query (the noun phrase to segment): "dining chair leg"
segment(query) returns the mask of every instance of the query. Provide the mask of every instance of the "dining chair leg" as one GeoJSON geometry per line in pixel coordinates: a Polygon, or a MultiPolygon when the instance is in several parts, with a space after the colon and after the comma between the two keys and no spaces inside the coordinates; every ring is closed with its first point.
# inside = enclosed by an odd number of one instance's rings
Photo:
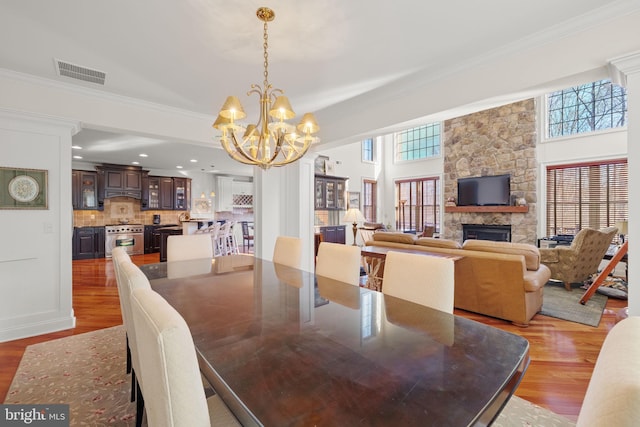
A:
{"type": "Polygon", "coordinates": [[[126,340],[126,372],[127,374],[131,373],[132,369],[131,354],[127,333],[125,336],[126,340]]]}
{"type": "Polygon", "coordinates": [[[131,377],[131,385],[130,402],[134,402],[136,398],[137,386],[137,382],[135,372],[132,368],[131,377]]]}
{"type": "Polygon", "coordinates": [[[141,390],[138,383],[136,385],[136,427],[141,427],[142,425],[143,418],[144,412],[144,401],[141,390]]]}

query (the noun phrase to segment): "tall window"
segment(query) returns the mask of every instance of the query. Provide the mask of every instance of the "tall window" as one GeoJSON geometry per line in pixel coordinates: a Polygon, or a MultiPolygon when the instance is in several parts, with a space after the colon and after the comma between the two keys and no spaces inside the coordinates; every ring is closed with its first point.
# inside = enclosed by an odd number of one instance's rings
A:
{"type": "Polygon", "coordinates": [[[373,180],[366,180],[366,178],[363,182],[363,214],[365,218],[368,222],[376,222],[376,204],[377,182],[373,180]]]}
{"type": "Polygon", "coordinates": [[[434,226],[436,232],[440,232],[440,180],[436,177],[411,180],[396,181],[396,229],[404,231],[414,231],[418,233],[422,232],[425,226],[434,226]]]}
{"type": "Polygon", "coordinates": [[[628,175],[627,160],[622,160],[547,167],[547,235],[566,234],[576,234],[580,229],[588,227],[598,229],[614,225],[617,221],[628,220],[628,175]]]}
{"type": "Polygon", "coordinates": [[[601,80],[551,93],[547,96],[548,118],[548,137],[551,138],[626,126],[627,120],[627,98],[625,89],[612,83],[608,80],[601,80]]]}
{"type": "Polygon", "coordinates": [[[395,134],[395,157],[396,161],[403,161],[421,159],[440,155],[441,140],[440,123],[431,123],[423,126],[405,130],[395,134]]]}
{"type": "Polygon", "coordinates": [[[374,145],[374,140],[371,138],[362,141],[362,161],[365,162],[374,162],[375,160],[374,145]]]}

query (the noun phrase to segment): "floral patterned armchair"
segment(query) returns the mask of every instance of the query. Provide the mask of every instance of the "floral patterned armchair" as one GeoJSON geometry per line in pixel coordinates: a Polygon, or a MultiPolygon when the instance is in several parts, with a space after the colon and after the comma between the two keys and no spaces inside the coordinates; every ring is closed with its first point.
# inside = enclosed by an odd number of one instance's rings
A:
{"type": "Polygon", "coordinates": [[[551,270],[551,279],[562,281],[567,290],[571,290],[571,283],[583,282],[592,274],[596,272],[617,231],[617,227],[610,227],[598,230],[586,228],[579,231],[570,246],[560,246],[553,248],[540,248],[541,262],[551,270]]]}

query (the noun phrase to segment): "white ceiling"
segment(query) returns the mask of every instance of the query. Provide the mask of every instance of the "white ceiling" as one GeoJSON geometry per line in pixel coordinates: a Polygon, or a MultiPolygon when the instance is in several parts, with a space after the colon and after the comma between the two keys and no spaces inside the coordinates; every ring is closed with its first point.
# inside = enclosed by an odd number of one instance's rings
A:
{"type": "MultiPolygon", "coordinates": [[[[413,0],[379,1],[223,0],[55,0],[3,0],[0,4],[0,68],[181,109],[191,113],[215,116],[227,95],[239,95],[249,118],[257,116],[257,98],[244,96],[252,83],[263,84],[262,23],[254,16],[258,6],[271,6],[277,17],[269,26],[269,81],[276,87],[284,89],[298,115],[311,110],[318,116],[323,143],[355,141],[363,135],[430,117],[456,114],[536,94],[575,75],[606,69],[607,61],[619,54],[640,50],[640,0],[539,0],[530,2],[506,0],[428,2],[413,0]],[[57,76],[53,58],[106,72],[104,87],[57,76]]],[[[136,160],[142,151],[150,156],[140,161],[145,168],[172,169],[180,164],[187,170],[233,172],[237,164],[211,145],[186,145],[155,137],[125,135],[88,128],[74,137],[74,143],[83,146],[83,161],[126,163],[136,160]]]]}

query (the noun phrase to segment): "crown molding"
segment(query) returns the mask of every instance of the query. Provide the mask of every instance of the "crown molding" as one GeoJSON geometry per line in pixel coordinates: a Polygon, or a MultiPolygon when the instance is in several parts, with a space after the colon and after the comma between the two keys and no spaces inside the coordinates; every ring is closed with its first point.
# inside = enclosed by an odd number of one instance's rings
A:
{"type": "Polygon", "coordinates": [[[43,87],[50,87],[92,98],[98,101],[106,101],[122,103],[139,108],[152,110],[165,113],[179,115],[197,120],[215,121],[216,116],[212,115],[199,113],[195,112],[135,98],[103,91],[46,78],[7,69],[0,68],[0,76],[16,80],[43,87]]]}

